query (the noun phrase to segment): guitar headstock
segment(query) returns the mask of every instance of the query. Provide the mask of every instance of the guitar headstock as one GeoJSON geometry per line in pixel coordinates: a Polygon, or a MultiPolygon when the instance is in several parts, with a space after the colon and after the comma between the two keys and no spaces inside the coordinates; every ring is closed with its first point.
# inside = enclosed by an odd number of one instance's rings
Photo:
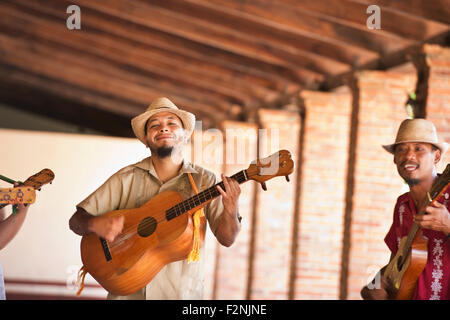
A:
{"type": "Polygon", "coordinates": [[[292,173],[294,168],[294,163],[292,159],[289,151],[285,150],[281,150],[267,157],[262,159],[258,159],[252,162],[246,171],[249,180],[250,179],[260,182],[264,190],[267,190],[264,182],[277,176],[285,176],[287,181],[289,181],[288,175],[292,173]]]}
{"type": "Polygon", "coordinates": [[[443,190],[447,188],[445,187],[450,184],[450,164],[447,164],[446,168],[445,169],[435,180],[433,184],[429,193],[431,198],[433,199],[437,198],[443,190]]]}
{"type": "Polygon", "coordinates": [[[0,204],[31,204],[35,202],[36,195],[35,191],[36,190],[29,186],[22,186],[24,187],[6,188],[0,188],[0,204]]]}
{"type": "Polygon", "coordinates": [[[40,190],[40,189],[43,185],[48,183],[52,183],[53,180],[55,176],[53,172],[49,169],[44,169],[39,172],[35,174],[30,177],[24,182],[23,181],[22,185],[33,187],[32,188],[40,190]]]}

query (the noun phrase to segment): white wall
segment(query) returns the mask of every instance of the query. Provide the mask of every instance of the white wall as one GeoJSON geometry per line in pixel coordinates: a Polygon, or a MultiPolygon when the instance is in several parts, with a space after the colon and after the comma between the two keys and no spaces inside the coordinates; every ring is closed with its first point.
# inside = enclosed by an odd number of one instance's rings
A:
{"type": "MultiPolygon", "coordinates": [[[[31,206],[26,220],[18,235],[0,253],[0,261],[3,267],[5,279],[14,279],[47,282],[70,283],[76,279],[76,272],[81,266],[79,247],[80,237],[74,234],[68,227],[68,221],[75,210],[75,206],[98,187],[111,175],[122,167],[139,161],[149,155],[148,149],[136,139],[126,138],[116,138],[75,134],[0,129],[1,152],[0,161],[0,174],[15,180],[24,181],[30,176],[45,168],[51,169],[56,174],[52,185],[45,185],[37,195],[36,202],[31,206]]],[[[6,291],[21,291],[31,293],[35,290],[41,293],[70,295],[76,298],[73,286],[37,286],[16,284],[6,284],[6,291]]],[[[107,293],[102,289],[86,288],[82,295],[89,296],[104,297],[107,293]]],[[[96,283],[88,274],[85,284],[96,283]]],[[[0,187],[9,187],[8,183],[0,180],[0,187]]],[[[10,213],[11,206],[4,208],[10,213]]]]}

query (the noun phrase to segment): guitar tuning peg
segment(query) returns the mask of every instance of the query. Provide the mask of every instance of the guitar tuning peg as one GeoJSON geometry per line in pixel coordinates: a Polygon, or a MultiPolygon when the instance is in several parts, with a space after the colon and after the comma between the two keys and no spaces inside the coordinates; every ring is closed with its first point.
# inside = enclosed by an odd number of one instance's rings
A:
{"type": "Polygon", "coordinates": [[[267,188],[265,182],[261,182],[262,189],[265,191],[267,191],[267,188]]]}
{"type": "Polygon", "coordinates": [[[290,183],[289,177],[287,174],[285,177],[288,183],[289,181],[290,183]]]}

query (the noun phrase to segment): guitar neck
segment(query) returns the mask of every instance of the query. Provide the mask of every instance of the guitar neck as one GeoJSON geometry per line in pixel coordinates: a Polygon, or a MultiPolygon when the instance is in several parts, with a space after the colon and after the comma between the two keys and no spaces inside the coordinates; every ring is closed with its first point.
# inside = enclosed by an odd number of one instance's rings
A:
{"type": "MultiPolygon", "coordinates": [[[[425,208],[433,202],[437,200],[445,191],[446,187],[450,185],[449,183],[446,184],[447,180],[436,180],[428,194],[428,198],[424,202],[418,214],[419,215],[425,215],[425,208]]],[[[404,248],[407,252],[411,248],[417,233],[420,229],[420,227],[417,223],[413,223],[413,225],[408,233],[404,248]]],[[[448,165],[446,172],[448,172],[448,165]]]]}
{"type": "MultiPolygon", "coordinates": [[[[207,189],[188,199],[183,201],[172,207],[166,211],[166,217],[168,221],[181,215],[193,209],[193,208],[200,207],[207,202],[221,195],[216,186],[220,186],[224,191],[225,189],[223,181],[207,189]]],[[[236,180],[240,184],[248,181],[248,178],[246,170],[243,170],[230,177],[236,180]]]]}
{"type": "MultiPolygon", "coordinates": [[[[51,184],[55,176],[55,175],[52,170],[48,169],[44,169],[39,172],[31,176],[26,180],[24,182],[16,181],[13,180],[6,177],[2,175],[0,175],[0,179],[10,183],[13,184],[17,182],[18,184],[17,188],[18,187],[30,187],[34,189],[35,190],[40,190],[41,187],[45,184],[49,183],[51,184]]],[[[5,204],[0,204],[0,209],[1,209],[7,205],[9,204],[7,203],[5,204]]]]}

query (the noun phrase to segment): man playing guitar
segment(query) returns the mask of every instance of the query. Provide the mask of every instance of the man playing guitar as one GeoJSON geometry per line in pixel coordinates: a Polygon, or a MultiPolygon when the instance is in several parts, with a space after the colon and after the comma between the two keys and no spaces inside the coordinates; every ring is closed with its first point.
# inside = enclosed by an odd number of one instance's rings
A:
{"type": "MultiPolygon", "coordinates": [[[[400,240],[408,234],[414,222],[422,228],[423,235],[428,241],[428,258],[424,268],[417,281],[412,299],[450,299],[450,241],[447,241],[450,231],[450,186],[445,189],[440,197],[425,207],[425,213],[421,215],[417,214],[429,196],[429,192],[437,176],[436,166],[448,148],[448,143],[438,141],[435,127],[430,121],[423,119],[407,119],[402,122],[398,131],[395,143],[387,146],[383,146],[386,150],[394,155],[394,162],[400,175],[409,186],[410,191],[400,196],[397,200],[394,211],[393,223],[385,238],[385,242],[391,251],[391,262],[399,247],[400,240]]],[[[366,286],[361,290],[361,294],[364,299],[389,299],[389,284],[382,272],[381,279],[378,286],[366,286]]]]}
{"type": "MultiPolygon", "coordinates": [[[[179,109],[168,98],[159,98],[154,101],[144,113],[132,119],[132,127],[135,134],[140,141],[150,148],[151,156],[135,164],[125,167],[113,175],[99,188],[86,199],[77,205],[77,210],[70,220],[69,225],[76,234],[83,235],[94,233],[110,242],[122,233],[124,224],[124,217],[101,217],[107,212],[120,209],[137,208],[154,196],[166,190],[175,190],[186,199],[194,195],[193,187],[202,190],[215,185],[218,181],[213,173],[183,159],[183,147],[193,131],[196,117],[191,113],[179,109]]],[[[200,248],[200,263],[189,263],[185,260],[169,263],[141,290],[126,296],[108,294],[108,299],[202,299],[203,285],[203,261],[201,257],[204,248],[200,248]]],[[[222,197],[216,198],[205,206],[204,213],[212,231],[219,242],[226,247],[232,245],[240,229],[240,217],[238,211],[238,202],[240,191],[238,182],[222,175],[225,190],[217,186],[222,197]]]]}

